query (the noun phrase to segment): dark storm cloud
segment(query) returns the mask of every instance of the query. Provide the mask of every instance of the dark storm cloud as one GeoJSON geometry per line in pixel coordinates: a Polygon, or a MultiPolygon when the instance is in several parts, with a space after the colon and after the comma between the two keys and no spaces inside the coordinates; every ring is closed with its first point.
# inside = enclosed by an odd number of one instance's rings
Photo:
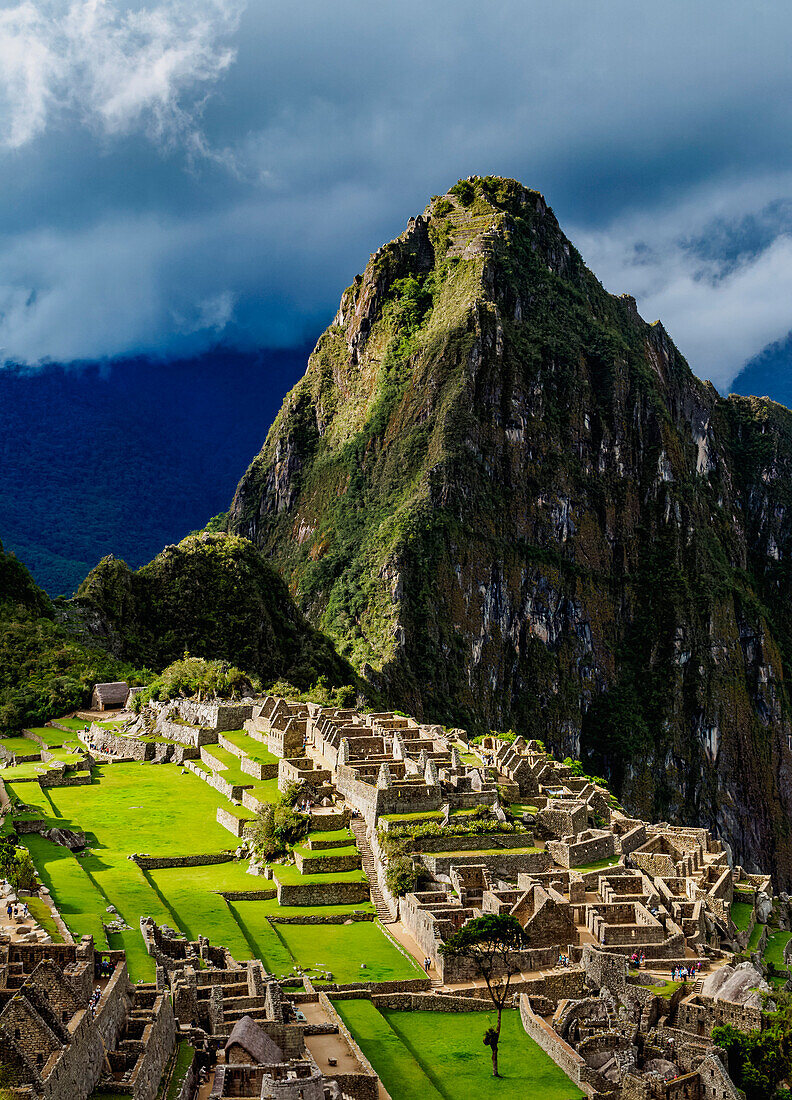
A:
{"type": "Polygon", "coordinates": [[[792,18],[783,4],[586,2],[380,3],[337,1],[150,0],[139,5],[97,0],[18,0],[0,5],[0,135],[4,187],[0,210],[0,342],[7,357],[31,361],[198,348],[221,338],[242,344],[292,342],[330,318],[341,291],[380,243],[398,233],[409,216],[462,175],[492,173],[514,176],[543,191],[588,261],[613,291],[633,290],[646,316],[661,315],[698,371],[725,385],[747,358],[791,328],[792,255],[789,208],[792,197],[792,78],[786,50],[792,18]]]}

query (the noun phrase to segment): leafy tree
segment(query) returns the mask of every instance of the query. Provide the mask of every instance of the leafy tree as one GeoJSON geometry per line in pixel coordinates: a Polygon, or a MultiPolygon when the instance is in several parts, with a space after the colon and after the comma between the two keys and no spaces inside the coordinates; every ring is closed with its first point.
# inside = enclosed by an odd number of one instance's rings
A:
{"type": "Polygon", "coordinates": [[[490,1047],[494,1077],[499,1077],[498,1066],[498,1048],[500,1037],[502,1012],[507,1000],[512,977],[519,971],[517,954],[527,946],[528,940],[524,930],[515,917],[501,914],[486,914],[481,917],[470,920],[440,947],[440,953],[446,958],[466,958],[473,961],[484,980],[491,999],[497,1011],[497,1027],[487,1029],[483,1039],[484,1045],[490,1047]]]}
{"type": "Polygon", "coordinates": [[[792,995],[783,991],[773,991],[772,998],[776,1009],[765,1012],[765,1028],[745,1033],[731,1025],[724,1025],[713,1029],[712,1036],[717,1045],[726,1051],[729,1073],[737,1087],[743,1090],[747,1100],[787,1100],[791,1092],[781,1084],[792,1076],[792,995]]]}
{"type": "Polygon", "coordinates": [[[36,884],[36,871],[29,853],[25,848],[17,848],[14,838],[10,836],[0,838],[0,875],[8,880],[14,889],[33,889],[36,884]]]}
{"type": "Polygon", "coordinates": [[[414,890],[418,880],[418,872],[411,858],[406,855],[401,855],[389,861],[385,873],[385,879],[388,890],[396,897],[401,897],[414,890]]]}
{"type": "MultiPolygon", "coordinates": [[[[294,790],[287,790],[275,804],[267,804],[258,814],[252,826],[251,835],[254,849],[259,857],[265,861],[284,855],[290,847],[300,842],[307,834],[310,828],[310,816],[299,813],[293,809],[293,802],[296,797],[294,790]]],[[[292,788],[296,787],[299,794],[299,785],[291,784],[292,788]]]]}

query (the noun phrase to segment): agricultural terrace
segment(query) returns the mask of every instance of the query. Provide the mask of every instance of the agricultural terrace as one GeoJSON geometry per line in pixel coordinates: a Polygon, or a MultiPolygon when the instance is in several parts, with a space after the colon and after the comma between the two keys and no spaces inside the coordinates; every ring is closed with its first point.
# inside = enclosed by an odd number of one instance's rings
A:
{"type": "MultiPolygon", "coordinates": [[[[363,871],[302,875],[296,867],[275,864],[273,880],[249,874],[247,861],[231,858],[240,841],[216,820],[220,808],[251,818],[255,815],[236,806],[195,773],[209,766],[188,770],[178,765],[133,762],[96,765],[88,785],[43,788],[31,780],[47,765],[31,763],[0,771],[12,800],[30,806],[28,817],[45,818],[48,824],[86,832],[88,845],[79,855],[34,833],[22,836],[44,885],[49,889],[72,935],[93,934],[97,946],[125,949],[132,980],[153,980],[155,967],[145,948],[139,928],[140,916],[150,916],[193,939],[204,934],[212,943],[226,946],[238,961],[260,957],[267,970],[281,977],[301,969],[321,980],[342,982],[417,977],[422,971],[376,921],[344,924],[277,924],[278,919],[324,916],[342,920],[374,915],[369,900],[347,905],[279,905],[276,893],[279,878],[293,885],[366,880],[363,871]],[[128,857],[134,853],[160,858],[228,853],[227,863],[146,870],[128,857]],[[127,927],[121,931],[106,931],[117,913],[127,927]]],[[[230,783],[244,783],[262,802],[277,798],[277,780],[258,782],[240,770],[240,759],[213,745],[207,755],[230,783]]],[[[356,854],[353,836],[345,830],[314,835],[345,855],[356,854]]],[[[259,762],[269,762],[266,748],[253,741],[259,762]]],[[[307,871],[320,853],[305,847],[307,871]]],[[[245,749],[246,734],[233,735],[241,752],[245,749]]],[[[34,742],[19,738],[29,750],[36,751],[34,742]]],[[[46,728],[52,740],[58,740],[57,731],[46,728]]]]}

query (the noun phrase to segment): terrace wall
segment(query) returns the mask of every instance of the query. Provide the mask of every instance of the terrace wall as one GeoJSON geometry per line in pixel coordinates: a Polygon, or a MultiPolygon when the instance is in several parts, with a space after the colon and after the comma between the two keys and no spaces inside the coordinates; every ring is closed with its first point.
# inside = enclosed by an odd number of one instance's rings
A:
{"type": "Polygon", "coordinates": [[[236,704],[228,703],[203,703],[190,700],[183,700],[179,705],[179,710],[183,719],[191,725],[206,727],[214,731],[231,731],[243,728],[243,723],[253,716],[253,704],[243,703],[236,704]]]}
{"type": "Polygon", "coordinates": [[[133,1095],[136,1100],[153,1100],[157,1094],[163,1071],[173,1051],[175,1043],[176,1026],[170,998],[166,995],[161,995],[155,1005],[152,1022],[144,1032],[145,1048],[135,1067],[133,1082],[133,1095]]]}
{"type": "Polygon", "coordinates": [[[532,1011],[528,996],[521,993],[519,1000],[521,1021],[526,1032],[570,1079],[575,1084],[590,1097],[594,1097],[603,1086],[607,1089],[608,1083],[595,1071],[590,1069],[582,1057],[568,1044],[539,1016],[532,1011]]]}
{"type": "Polygon", "coordinates": [[[341,904],[356,904],[370,901],[370,891],[368,881],[354,882],[344,882],[333,881],[325,883],[309,883],[289,884],[281,882],[277,883],[279,905],[314,906],[341,904]]]}

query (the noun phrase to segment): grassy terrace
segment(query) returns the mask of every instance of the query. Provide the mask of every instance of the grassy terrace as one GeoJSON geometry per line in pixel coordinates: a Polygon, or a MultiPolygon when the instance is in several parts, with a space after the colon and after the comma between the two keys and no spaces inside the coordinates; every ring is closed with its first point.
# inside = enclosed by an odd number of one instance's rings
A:
{"type": "Polygon", "coordinates": [[[306,884],[319,884],[331,882],[367,882],[365,873],[361,870],[323,874],[301,874],[295,865],[272,864],[272,868],[275,879],[280,882],[291,885],[306,884]]]}
{"type": "Polygon", "coordinates": [[[32,727],[28,731],[42,738],[48,746],[53,748],[61,746],[65,741],[70,739],[69,735],[62,730],[51,727],[32,727]]]}
{"type": "Polygon", "coordinates": [[[504,1011],[499,1062],[502,1079],[492,1079],[490,1053],[482,1044],[482,1035],[495,1021],[495,1013],[469,1012],[440,1014],[427,1011],[379,1011],[367,1000],[337,1000],[335,1007],[371,1062],[393,1100],[412,1100],[419,1095],[424,1100],[456,1100],[460,1097],[474,1097],[479,1100],[574,1100],[584,1095],[523,1030],[517,1011],[504,1011]]]}
{"type": "Polygon", "coordinates": [[[267,918],[265,907],[272,903],[249,901],[234,901],[228,904],[249,943],[253,956],[261,959],[268,970],[279,977],[293,973],[297,966],[320,973],[332,973],[332,982],[343,984],[365,981],[405,980],[423,976],[423,972],[416,962],[393,941],[377,921],[360,921],[350,924],[323,924],[273,923],[267,918]]]}
{"type": "Polygon", "coordinates": [[[279,759],[271,753],[262,742],[256,740],[243,730],[224,732],[220,735],[245,753],[247,757],[260,763],[277,764],[279,759]]]}
{"type": "Polygon", "coordinates": [[[210,762],[210,767],[215,771],[227,782],[233,785],[240,785],[247,786],[252,785],[255,781],[254,777],[242,771],[239,758],[227,750],[217,745],[213,745],[202,749],[206,756],[217,763],[216,769],[210,762]]]}
{"type": "Polygon", "coordinates": [[[354,843],[354,835],[348,827],[343,829],[326,831],[312,830],[309,834],[308,839],[318,842],[329,841],[347,840],[351,843],[354,843]]]}
{"type": "Polygon", "coordinates": [[[0,738],[0,745],[9,752],[21,755],[33,755],[39,752],[41,747],[35,742],[30,739],[19,736],[18,737],[0,738]]]}
{"type": "MultiPolygon", "coordinates": [[[[441,821],[444,815],[442,811],[431,811],[397,814],[381,815],[381,819],[396,824],[415,822],[441,821]]],[[[469,816],[475,812],[474,809],[461,809],[452,811],[452,816],[469,816]]]]}
{"type": "MultiPolygon", "coordinates": [[[[49,769],[49,765],[39,761],[32,761],[16,765],[0,767],[0,777],[7,783],[19,780],[34,779],[49,769]]],[[[18,792],[22,801],[31,801],[22,793],[25,789],[38,787],[34,784],[27,784],[18,792]]]]}
{"type": "Polygon", "coordinates": [[[310,848],[305,844],[296,845],[294,850],[299,851],[303,858],[308,861],[321,859],[331,857],[352,857],[358,855],[358,849],[353,840],[350,844],[343,847],[314,849],[310,848]]]}
{"type": "Polygon", "coordinates": [[[33,835],[24,838],[45,884],[49,887],[64,918],[74,933],[92,932],[102,946],[101,916],[112,902],[132,930],[112,937],[111,947],[125,947],[133,979],[153,977],[154,963],[145,952],[139,929],[140,915],[152,915],[158,922],[173,923],[172,914],[138,866],[126,857],[136,851],[163,856],[219,852],[233,847],[233,839],[214,819],[218,804],[229,805],[216,791],[176,766],[129,763],[96,767],[91,785],[43,790],[33,783],[11,785],[14,794],[60,824],[86,830],[91,854],[78,859],[67,850],[33,835]]]}
{"type": "Polygon", "coordinates": [[[246,785],[251,794],[260,801],[273,803],[277,800],[279,793],[277,779],[258,781],[249,776],[250,783],[246,785]]]}
{"type": "Polygon", "coordinates": [[[746,949],[748,953],[752,953],[758,950],[759,942],[761,938],[762,932],[765,926],[756,922],[751,933],[746,949]]]}
{"type": "Polygon", "coordinates": [[[789,941],[792,937],[792,932],[789,931],[779,930],[768,935],[767,943],[765,949],[763,958],[766,963],[772,965],[779,970],[783,970],[787,969],[787,965],[784,959],[784,949],[789,941]]]}
{"type": "Polygon", "coordinates": [[[733,902],[730,907],[730,913],[731,919],[739,931],[744,931],[748,929],[753,911],[753,905],[745,902],[733,902]]]}
{"type": "MultiPolygon", "coordinates": [[[[30,805],[32,815],[87,832],[88,854],[79,857],[34,833],[23,837],[40,874],[74,936],[91,933],[98,947],[125,948],[132,980],[154,978],[154,964],[144,950],[138,919],[146,914],[177,929],[192,939],[203,933],[215,944],[225,944],[238,961],[259,956],[275,974],[291,974],[297,965],[322,973],[331,970],[339,981],[415,976],[419,970],[374,922],[332,925],[277,925],[269,918],[284,917],[374,915],[370,902],[330,906],[280,906],[275,897],[225,900],[224,894],[275,893],[276,882],[247,874],[247,862],[230,861],[212,865],[144,871],[126,857],[135,852],[161,857],[231,851],[237,842],[214,820],[218,806],[248,820],[251,812],[233,805],[211,787],[177,765],[133,763],[97,765],[90,785],[42,790],[36,782],[9,782],[9,793],[30,805]],[[105,938],[103,922],[112,903],[131,929],[105,938]],[[368,970],[360,972],[360,962],[366,962],[368,970]]],[[[301,876],[295,866],[275,865],[276,876],[290,882],[366,881],[363,871],[301,876]]],[[[351,842],[352,834],[346,829],[314,835],[351,842]]],[[[274,798],[278,787],[275,780],[253,786],[274,798]]],[[[325,854],[357,851],[349,842],[341,849],[325,849],[325,854]]]]}
{"type": "Polygon", "coordinates": [[[61,735],[64,729],[77,732],[83,731],[90,723],[84,720],[73,718],[60,718],[56,720],[61,728],[61,735]]]}

